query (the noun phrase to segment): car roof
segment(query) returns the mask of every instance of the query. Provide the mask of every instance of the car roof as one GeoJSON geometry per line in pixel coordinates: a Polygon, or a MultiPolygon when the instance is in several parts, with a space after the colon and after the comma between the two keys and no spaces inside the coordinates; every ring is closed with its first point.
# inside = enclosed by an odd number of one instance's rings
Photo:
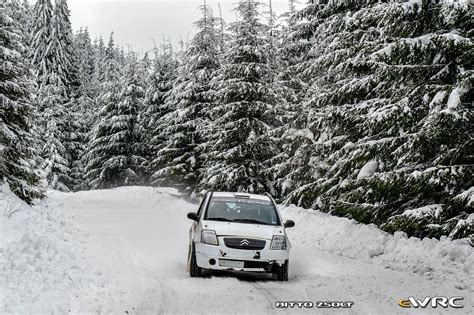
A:
{"type": "Polygon", "coordinates": [[[242,197],[252,199],[260,200],[271,201],[270,197],[263,195],[245,193],[235,192],[212,192],[212,196],[215,197],[222,197],[227,198],[242,197]]]}

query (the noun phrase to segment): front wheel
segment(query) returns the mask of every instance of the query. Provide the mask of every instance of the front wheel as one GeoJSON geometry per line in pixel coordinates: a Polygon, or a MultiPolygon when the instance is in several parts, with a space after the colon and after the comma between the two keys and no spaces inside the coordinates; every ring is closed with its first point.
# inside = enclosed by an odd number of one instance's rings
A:
{"type": "Polygon", "coordinates": [[[195,249],[195,247],[193,243],[192,247],[190,255],[191,255],[190,260],[189,273],[191,277],[200,277],[202,273],[202,268],[200,268],[197,264],[195,249]]]}
{"type": "Polygon", "coordinates": [[[288,281],[288,276],[289,260],[286,260],[284,264],[280,266],[277,265],[273,273],[274,277],[276,280],[281,281],[288,281]]]}

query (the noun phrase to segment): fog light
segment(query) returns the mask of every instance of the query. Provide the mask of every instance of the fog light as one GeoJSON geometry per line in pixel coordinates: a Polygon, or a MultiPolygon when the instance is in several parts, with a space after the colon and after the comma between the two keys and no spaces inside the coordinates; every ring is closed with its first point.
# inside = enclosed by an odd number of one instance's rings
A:
{"type": "Polygon", "coordinates": [[[215,259],[210,259],[209,262],[210,265],[215,265],[216,262],[215,259]]]}

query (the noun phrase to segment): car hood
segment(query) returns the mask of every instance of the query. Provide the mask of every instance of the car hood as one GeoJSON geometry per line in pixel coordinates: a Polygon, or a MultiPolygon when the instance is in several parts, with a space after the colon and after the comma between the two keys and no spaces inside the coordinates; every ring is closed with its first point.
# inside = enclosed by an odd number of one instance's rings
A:
{"type": "Polygon", "coordinates": [[[214,230],[218,236],[234,236],[249,237],[265,239],[271,240],[274,235],[284,235],[284,229],[280,226],[264,225],[241,223],[228,222],[214,221],[206,221],[208,220],[202,222],[203,229],[207,229],[214,230]]]}

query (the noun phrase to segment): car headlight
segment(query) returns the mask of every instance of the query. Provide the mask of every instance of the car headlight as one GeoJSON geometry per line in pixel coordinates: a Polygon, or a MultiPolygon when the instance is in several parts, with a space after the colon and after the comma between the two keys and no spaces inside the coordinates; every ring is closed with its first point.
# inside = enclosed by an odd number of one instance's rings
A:
{"type": "Polygon", "coordinates": [[[272,240],[270,248],[272,250],[286,250],[287,248],[287,246],[286,237],[282,235],[275,235],[272,240]]]}
{"type": "Polygon", "coordinates": [[[201,239],[202,243],[214,245],[218,245],[218,242],[217,237],[215,231],[211,230],[202,230],[201,239]]]}

